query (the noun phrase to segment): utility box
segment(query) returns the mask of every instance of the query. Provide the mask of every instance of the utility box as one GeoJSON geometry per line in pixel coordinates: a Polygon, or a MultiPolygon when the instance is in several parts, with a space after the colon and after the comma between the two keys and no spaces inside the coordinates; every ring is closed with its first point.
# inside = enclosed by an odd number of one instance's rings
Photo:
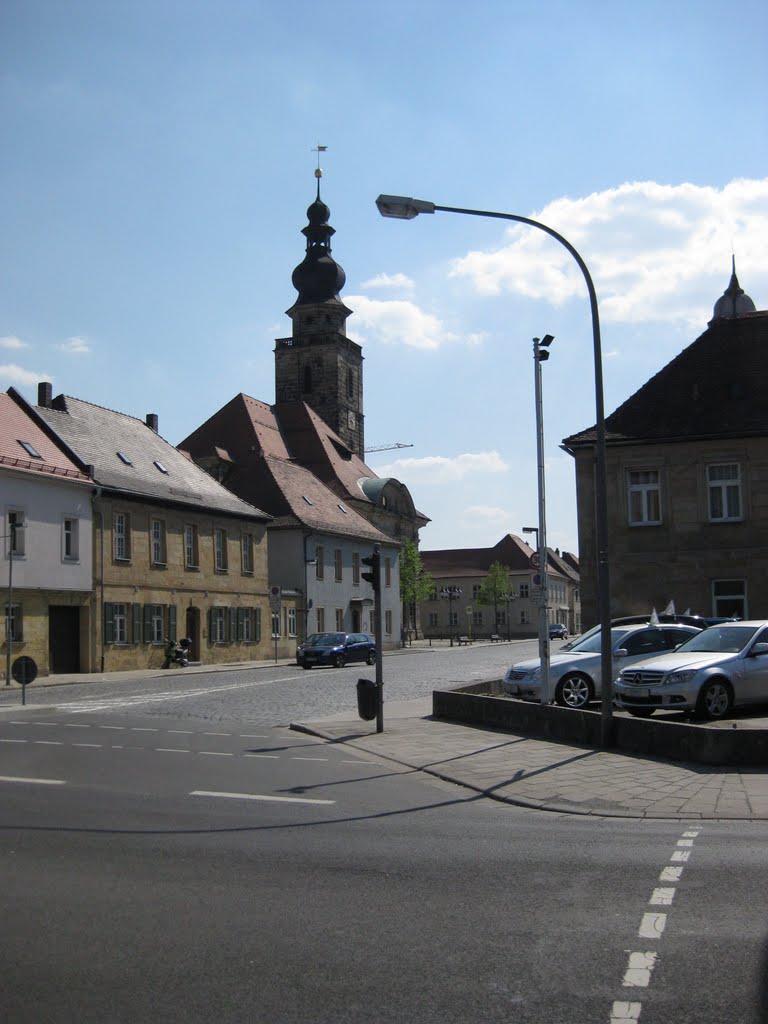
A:
{"type": "Polygon", "coordinates": [[[357,694],[358,712],[361,719],[368,721],[374,720],[377,716],[379,701],[379,693],[380,687],[375,681],[367,679],[358,679],[357,684],[357,694]]]}

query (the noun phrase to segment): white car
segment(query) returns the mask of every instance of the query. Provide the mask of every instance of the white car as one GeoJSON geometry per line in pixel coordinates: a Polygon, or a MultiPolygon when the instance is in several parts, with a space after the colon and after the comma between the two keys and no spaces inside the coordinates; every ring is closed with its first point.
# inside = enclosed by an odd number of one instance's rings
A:
{"type": "MultiPolygon", "coordinates": [[[[582,639],[551,655],[549,679],[555,702],[564,707],[583,708],[601,694],[601,635],[599,630],[585,635],[582,639]]],[[[611,651],[615,674],[621,668],[675,649],[680,644],[702,631],[698,627],[673,623],[658,625],[644,624],[611,626],[611,651]]],[[[541,679],[540,660],[538,658],[512,665],[504,677],[502,685],[506,695],[537,701],[541,700],[541,679]]]]}

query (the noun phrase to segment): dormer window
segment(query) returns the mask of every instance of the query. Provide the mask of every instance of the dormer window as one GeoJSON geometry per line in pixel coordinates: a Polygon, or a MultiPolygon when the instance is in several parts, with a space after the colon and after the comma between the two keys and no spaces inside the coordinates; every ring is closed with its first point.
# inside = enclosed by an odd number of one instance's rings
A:
{"type": "Polygon", "coordinates": [[[42,459],[42,457],[38,451],[34,447],[31,443],[22,440],[18,440],[18,442],[31,458],[42,459]]]}
{"type": "Polygon", "coordinates": [[[117,453],[118,458],[126,465],[131,466],[133,465],[131,460],[128,455],[119,450],[117,453]]]}
{"type": "Polygon", "coordinates": [[[158,460],[154,460],[154,464],[157,469],[163,474],[168,475],[168,471],[166,467],[158,460]]]}
{"type": "Polygon", "coordinates": [[[303,499],[308,505],[312,506],[313,504],[312,500],[307,496],[303,494],[303,499]]]}
{"type": "Polygon", "coordinates": [[[341,504],[338,504],[338,507],[342,513],[347,514],[348,514],[348,510],[341,504]]]}

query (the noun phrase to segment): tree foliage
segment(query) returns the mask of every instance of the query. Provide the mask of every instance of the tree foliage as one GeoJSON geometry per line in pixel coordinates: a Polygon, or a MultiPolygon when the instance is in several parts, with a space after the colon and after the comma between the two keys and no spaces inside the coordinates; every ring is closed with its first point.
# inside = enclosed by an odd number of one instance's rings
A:
{"type": "Polygon", "coordinates": [[[510,584],[509,580],[510,568],[496,561],[489,568],[488,573],[480,588],[477,599],[480,604],[487,605],[493,605],[495,609],[504,599],[509,592],[510,584]]]}
{"type": "Polygon", "coordinates": [[[410,611],[418,603],[427,599],[434,588],[434,582],[431,576],[424,568],[417,545],[411,540],[406,540],[402,547],[400,557],[400,594],[404,607],[410,611]]]}

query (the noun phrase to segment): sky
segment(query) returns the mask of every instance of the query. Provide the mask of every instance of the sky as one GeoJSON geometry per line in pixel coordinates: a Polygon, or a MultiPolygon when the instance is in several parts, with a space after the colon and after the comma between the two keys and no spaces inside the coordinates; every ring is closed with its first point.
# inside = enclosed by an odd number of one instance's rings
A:
{"type": "Polygon", "coordinates": [[[290,335],[291,273],[304,256],[306,209],[315,197],[316,146],[323,145],[321,194],[331,211],[334,257],[346,271],[347,334],[364,346],[365,446],[408,445],[367,455],[372,470],[402,480],[431,522],[421,533],[422,549],[485,547],[538,522],[533,337],[555,335],[542,377],[547,537],[550,546],[578,553],[574,465],[561,440],[595,423],[595,378],[589,301],[579,267],[566,250],[543,232],[487,218],[436,212],[408,222],[382,219],[374,204],[379,193],[412,196],[442,205],[526,216],[549,225],[579,250],[594,280],[600,312],[605,410],[608,415],[704,331],[736,261],[739,282],[760,309],[768,308],[768,9],[763,0],[647,0],[643,4],[566,0],[392,0],[387,5],[305,0],[5,0],[0,9],[0,389],[14,387],[34,403],[42,379],[59,392],[140,417],[157,412],[162,436],[175,445],[239,392],[274,402],[274,341],[290,335]]]}

